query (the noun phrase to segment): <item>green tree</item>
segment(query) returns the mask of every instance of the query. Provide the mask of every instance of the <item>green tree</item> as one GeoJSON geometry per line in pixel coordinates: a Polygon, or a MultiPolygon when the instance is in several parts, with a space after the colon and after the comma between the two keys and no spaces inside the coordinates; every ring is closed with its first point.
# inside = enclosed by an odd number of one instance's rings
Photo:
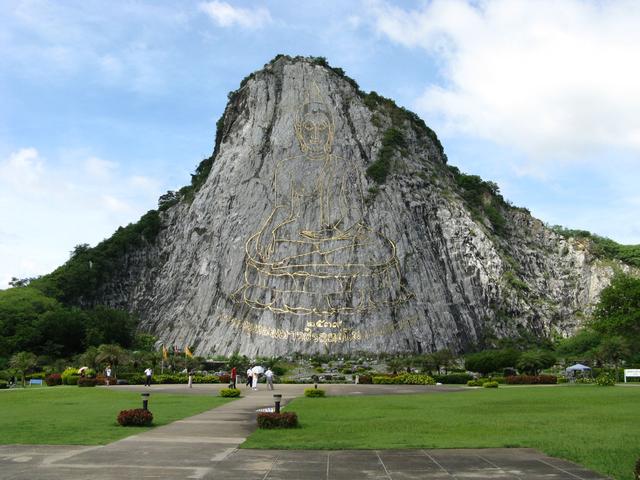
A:
{"type": "Polygon", "coordinates": [[[627,359],[631,356],[632,350],[629,341],[620,336],[613,336],[604,338],[597,350],[599,356],[602,361],[613,364],[616,371],[616,378],[620,380],[618,367],[622,361],[627,359]]]}
{"type": "Polygon", "coordinates": [[[608,337],[617,336],[628,339],[635,346],[640,344],[640,279],[624,274],[617,274],[612,280],[609,286],[601,292],[600,299],[594,311],[594,318],[591,325],[595,331],[608,337]]]}
{"type": "Polygon", "coordinates": [[[486,375],[510,367],[515,367],[518,361],[520,354],[517,350],[506,349],[504,350],[487,350],[469,355],[465,359],[465,368],[470,371],[477,372],[486,375]]]}
{"type": "Polygon", "coordinates": [[[37,358],[35,354],[28,352],[23,351],[15,354],[11,357],[10,362],[10,366],[21,374],[22,386],[25,386],[25,373],[33,368],[37,365],[37,358]]]}
{"type": "Polygon", "coordinates": [[[119,366],[125,363],[129,360],[129,353],[119,345],[111,344],[103,344],[98,347],[98,353],[95,360],[97,364],[106,366],[107,365],[111,365],[113,372],[113,376],[115,377],[119,366]]]}
{"type": "Polygon", "coordinates": [[[556,361],[556,357],[552,352],[543,350],[533,350],[522,353],[517,363],[517,366],[519,370],[531,375],[537,375],[542,370],[550,367],[554,365],[556,361]]]}
{"type": "Polygon", "coordinates": [[[445,348],[446,349],[441,349],[431,354],[436,368],[438,373],[441,373],[441,368],[446,373],[455,359],[455,357],[450,350],[445,348]]]}

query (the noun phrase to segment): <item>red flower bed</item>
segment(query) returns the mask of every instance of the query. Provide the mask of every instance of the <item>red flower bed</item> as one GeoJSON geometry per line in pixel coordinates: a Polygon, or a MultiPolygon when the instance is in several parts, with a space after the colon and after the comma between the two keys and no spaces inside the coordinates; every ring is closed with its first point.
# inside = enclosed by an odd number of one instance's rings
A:
{"type": "Polygon", "coordinates": [[[61,385],[62,383],[62,379],[61,374],[57,373],[55,373],[48,375],[45,379],[45,383],[49,386],[54,386],[61,385]]]}
{"type": "Polygon", "coordinates": [[[298,418],[296,412],[286,412],[282,413],[258,413],[257,418],[258,427],[263,429],[284,428],[294,428],[298,426],[298,418]]]}
{"type": "Polygon", "coordinates": [[[153,416],[151,412],[147,410],[141,409],[132,409],[130,410],[124,410],[120,412],[117,418],[118,423],[123,426],[150,426],[153,420],[153,416]]]}

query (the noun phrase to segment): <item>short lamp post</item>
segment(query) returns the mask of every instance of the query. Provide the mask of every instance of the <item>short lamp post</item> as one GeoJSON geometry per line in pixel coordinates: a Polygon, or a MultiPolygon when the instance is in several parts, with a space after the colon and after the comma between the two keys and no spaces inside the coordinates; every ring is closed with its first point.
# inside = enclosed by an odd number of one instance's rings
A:
{"type": "Polygon", "coordinates": [[[280,413],[280,409],[282,394],[274,394],[273,397],[274,397],[275,407],[275,413],[280,413]]]}
{"type": "Polygon", "coordinates": [[[148,410],[148,402],[150,394],[151,393],[143,393],[141,394],[142,398],[142,406],[143,410],[148,410]]]}

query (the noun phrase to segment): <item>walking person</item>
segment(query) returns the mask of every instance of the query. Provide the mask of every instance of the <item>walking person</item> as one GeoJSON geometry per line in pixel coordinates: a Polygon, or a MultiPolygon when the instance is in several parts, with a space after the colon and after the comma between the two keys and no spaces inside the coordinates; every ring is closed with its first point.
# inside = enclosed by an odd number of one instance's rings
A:
{"type": "Polygon", "coordinates": [[[273,379],[274,374],[273,373],[269,366],[267,370],[265,373],[267,388],[270,390],[274,390],[273,379]]]}
{"type": "Polygon", "coordinates": [[[234,388],[235,389],[237,385],[236,386],[237,376],[237,371],[236,367],[233,367],[231,370],[231,382],[232,388],[234,388]]]}
{"type": "Polygon", "coordinates": [[[150,386],[151,384],[152,377],[153,371],[151,368],[147,368],[144,372],[146,378],[145,382],[145,386],[150,386]]]}
{"type": "Polygon", "coordinates": [[[108,386],[110,385],[110,379],[112,372],[111,367],[109,364],[106,368],[105,373],[105,378],[107,387],[108,386]]]}
{"type": "Polygon", "coordinates": [[[257,371],[253,371],[252,374],[252,390],[257,391],[258,389],[258,375],[257,371]]]}
{"type": "Polygon", "coordinates": [[[251,387],[252,385],[252,379],[253,373],[252,368],[248,368],[247,373],[247,378],[246,385],[247,387],[251,387]]]}

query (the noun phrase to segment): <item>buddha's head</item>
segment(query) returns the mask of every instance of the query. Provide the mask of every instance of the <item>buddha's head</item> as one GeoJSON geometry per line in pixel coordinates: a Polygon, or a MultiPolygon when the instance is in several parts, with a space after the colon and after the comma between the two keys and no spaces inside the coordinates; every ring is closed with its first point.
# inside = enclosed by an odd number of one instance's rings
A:
{"type": "Polygon", "coordinates": [[[323,158],[331,152],[333,140],[334,130],[333,120],[328,108],[323,102],[317,101],[307,101],[301,108],[295,124],[295,132],[301,148],[304,153],[310,158],[315,159],[323,158]]]}

